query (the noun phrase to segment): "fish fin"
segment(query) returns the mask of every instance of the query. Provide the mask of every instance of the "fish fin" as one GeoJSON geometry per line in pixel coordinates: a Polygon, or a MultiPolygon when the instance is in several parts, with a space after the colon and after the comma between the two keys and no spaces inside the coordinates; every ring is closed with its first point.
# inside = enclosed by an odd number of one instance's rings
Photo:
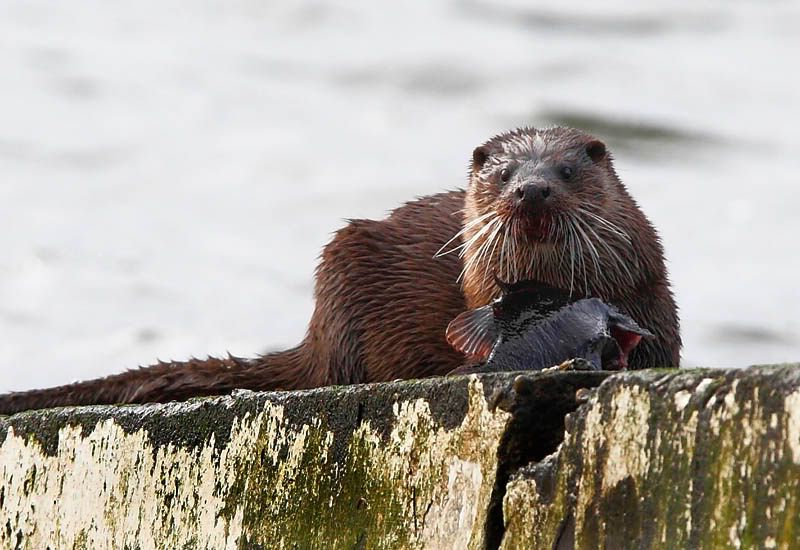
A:
{"type": "Polygon", "coordinates": [[[451,346],[458,351],[478,360],[487,360],[496,342],[498,334],[491,305],[487,305],[476,309],[463,312],[450,322],[446,331],[446,339],[451,346]]]}

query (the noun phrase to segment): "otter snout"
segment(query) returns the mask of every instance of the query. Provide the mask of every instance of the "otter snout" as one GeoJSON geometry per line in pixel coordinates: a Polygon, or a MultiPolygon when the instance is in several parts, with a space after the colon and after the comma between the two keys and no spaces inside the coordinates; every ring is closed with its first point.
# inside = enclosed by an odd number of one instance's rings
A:
{"type": "Polygon", "coordinates": [[[549,184],[542,182],[530,182],[519,186],[515,191],[516,200],[519,205],[523,205],[529,208],[538,210],[546,204],[552,195],[552,189],[549,184]]]}

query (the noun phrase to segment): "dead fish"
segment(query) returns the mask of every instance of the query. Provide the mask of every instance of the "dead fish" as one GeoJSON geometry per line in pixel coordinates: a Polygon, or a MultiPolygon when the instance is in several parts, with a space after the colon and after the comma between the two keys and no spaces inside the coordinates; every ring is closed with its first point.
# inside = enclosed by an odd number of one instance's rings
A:
{"type": "Polygon", "coordinates": [[[631,318],[598,298],[575,299],[567,292],[536,281],[526,281],[510,284],[497,281],[502,290],[502,296],[489,305],[462,313],[448,325],[446,336],[450,345],[467,356],[473,363],[457,369],[452,373],[541,370],[576,358],[593,370],[621,370],[627,368],[628,356],[642,338],[652,338],[653,334],[640,326],[631,318]]]}

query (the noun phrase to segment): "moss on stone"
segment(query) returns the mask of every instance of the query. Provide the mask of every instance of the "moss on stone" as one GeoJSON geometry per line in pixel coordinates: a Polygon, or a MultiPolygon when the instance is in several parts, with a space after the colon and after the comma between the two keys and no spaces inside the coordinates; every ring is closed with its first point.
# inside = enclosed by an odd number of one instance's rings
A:
{"type": "MultiPolygon", "coordinates": [[[[481,383],[474,376],[403,383],[266,394],[242,392],[235,396],[164,405],[76,408],[26,413],[3,420],[5,430],[0,455],[5,504],[1,518],[20,529],[27,549],[46,545],[98,547],[111,541],[118,546],[189,546],[203,548],[304,546],[323,539],[344,546],[395,547],[399,544],[420,546],[437,536],[434,526],[447,536],[459,536],[466,527],[467,541],[480,541],[479,492],[487,500],[495,467],[493,453],[507,417],[502,411],[489,412],[481,383]],[[452,483],[460,464],[468,464],[480,474],[466,481],[476,513],[463,526],[431,525],[432,512],[447,506],[448,499],[462,498],[452,483]],[[81,507],[60,507],[58,501],[81,499],[81,507]],[[483,437],[486,446],[474,444],[483,437]]],[[[17,536],[14,531],[0,535],[0,545],[17,536]]]]}
{"type": "Polygon", "coordinates": [[[712,370],[541,374],[519,378],[514,374],[451,378],[295,392],[251,393],[165,405],[79,408],[32,412],[0,419],[0,547],[41,548],[147,547],[202,548],[301,548],[320,544],[351,548],[442,547],[479,548],[499,543],[504,549],[537,547],[790,548],[800,535],[800,367],[784,366],[731,370],[712,370]],[[576,410],[575,388],[598,386],[587,403],[576,410]]]}
{"type": "Polygon", "coordinates": [[[789,365],[738,370],[656,371],[627,373],[609,378],[588,404],[576,412],[562,447],[546,469],[557,481],[556,499],[547,503],[533,471],[523,471],[510,485],[505,504],[507,527],[503,548],[546,547],[556,543],[560,537],[574,538],[575,548],[617,547],[680,548],[789,548],[798,540],[797,502],[800,497],[800,466],[790,459],[792,439],[787,436],[792,415],[786,401],[800,386],[800,368],[789,365]],[[564,525],[574,532],[564,534],[564,525]]]}

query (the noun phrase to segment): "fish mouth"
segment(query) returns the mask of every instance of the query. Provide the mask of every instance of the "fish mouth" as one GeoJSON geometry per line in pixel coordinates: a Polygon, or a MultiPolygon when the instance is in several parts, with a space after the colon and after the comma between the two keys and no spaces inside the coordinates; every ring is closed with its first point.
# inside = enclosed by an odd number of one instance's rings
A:
{"type": "Polygon", "coordinates": [[[602,370],[614,371],[627,370],[629,365],[629,353],[635,346],[641,338],[639,336],[637,341],[627,349],[625,345],[621,345],[620,342],[613,338],[608,340],[601,358],[602,370]]]}
{"type": "Polygon", "coordinates": [[[603,370],[627,370],[629,365],[629,356],[635,347],[640,343],[643,338],[649,339],[655,337],[652,333],[638,326],[629,319],[615,319],[613,324],[610,327],[610,338],[607,339],[601,357],[602,366],[603,370]]]}

